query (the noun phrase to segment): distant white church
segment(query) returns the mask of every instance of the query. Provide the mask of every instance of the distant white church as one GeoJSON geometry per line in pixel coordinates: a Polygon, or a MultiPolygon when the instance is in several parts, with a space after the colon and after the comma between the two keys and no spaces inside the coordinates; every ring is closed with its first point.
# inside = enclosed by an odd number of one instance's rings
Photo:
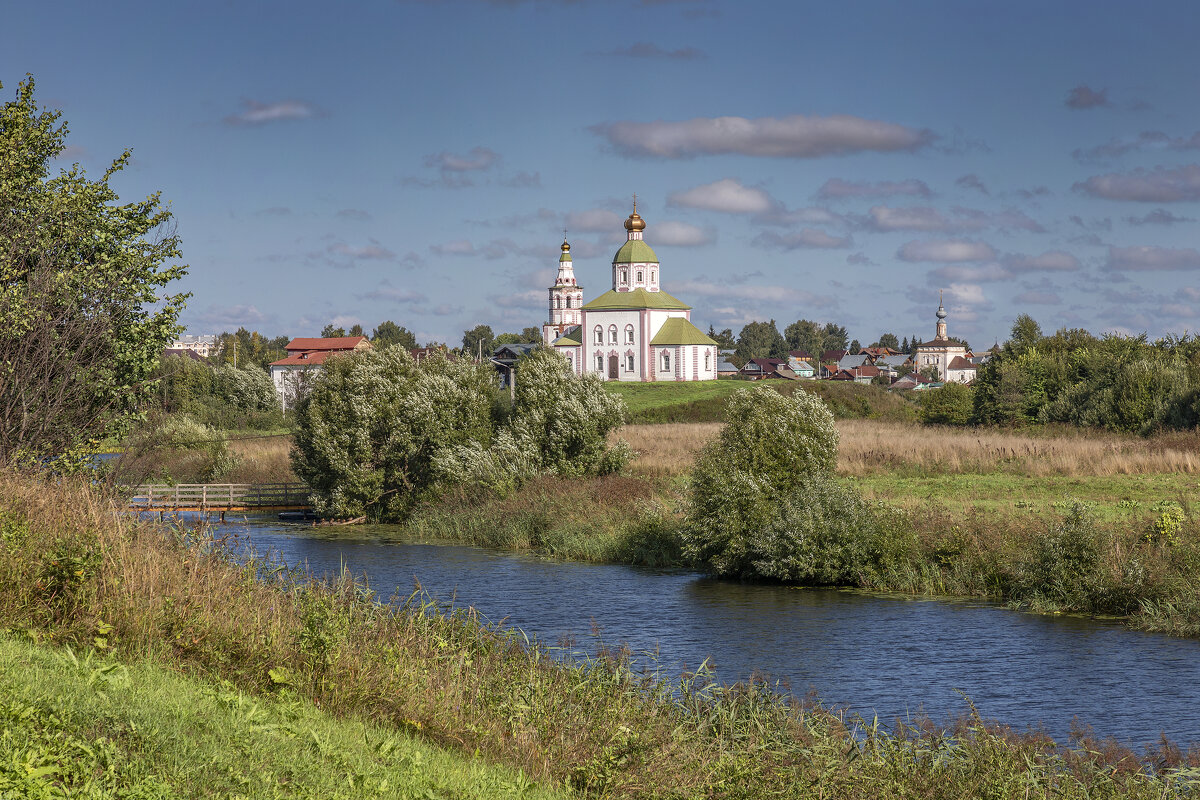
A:
{"type": "Polygon", "coordinates": [[[661,290],[661,268],[656,254],[642,238],[647,223],[637,214],[636,205],[624,224],[628,239],[617,251],[612,262],[612,289],[584,305],[582,287],[576,283],[569,243],[563,241],[555,285],[549,288],[549,321],[543,325],[543,342],[565,355],[577,374],[597,373],[607,380],[646,382],[716,380],[718,344],[690,322],[691,307],[661,290]]]}

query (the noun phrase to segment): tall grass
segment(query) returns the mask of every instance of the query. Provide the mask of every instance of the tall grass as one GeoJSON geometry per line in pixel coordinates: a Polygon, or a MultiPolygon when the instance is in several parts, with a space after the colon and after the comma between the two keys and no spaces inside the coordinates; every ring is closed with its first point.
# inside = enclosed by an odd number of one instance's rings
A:
{"type": "Polygon", "coordinates": [[[149,658],[178,670],[226,680],[243,692],[266,695],[286,689],[329,712],[419,734],[431,741],[519,768],[539,781],[572,788],[584,796],[661,797],[1023,798],[1033,796],[1084,798],[1181,796],[1196,787],[1189,773],[1169,769],[1182,764],[1200,765],[1200,755],[1163,747],[1145,755],[1168,769],[1154,773],[1128,751],[1093,747],[1062,751],[1040,735],[1018,735],[968,715],[955,726],[903,726],[895,735],[773,691],[762,682],[723,688],[696,674],[677,683],[635,673],[619,652],[563,664],[513,631],[484,629],[468,610],[445,616],[414,597],[383,607],[366,585],[345,575],[330,584],[316,583],[271,563],[231,564],[205,530],[163,530],[114,515],[112,507],[87,486],[52,484],[0,472],[0,624],[58,642],[102,644],[130,659],[149,658]]]}
{"type": "MultiPolygon", "coordinates": [[[[878,420],[844,419],[837,421],[840,437],[838,473],[856,476],[885,474],[938,475],[1002,473],[1032,477],[1056,476],[1087,477],[1122,475],[1193,474],[1200,472],[1200,435],[1173,433],[1149,438],[1097,432],[1044,431],[1034,434],[988,429],[970,429],[911,425],[878,420]]],[[[627,425],[613,435],[627,440],[638,456],[630,466],[635,475],[676,476],[689,473],[696,453],[719,433],[723,422],[627,425]]]]}

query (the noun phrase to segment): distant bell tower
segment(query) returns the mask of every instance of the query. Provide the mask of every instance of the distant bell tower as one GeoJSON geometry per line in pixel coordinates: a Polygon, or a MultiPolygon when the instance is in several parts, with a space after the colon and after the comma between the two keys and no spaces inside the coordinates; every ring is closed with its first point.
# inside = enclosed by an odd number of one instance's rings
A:
{"type": "Polygon", "coordinates": [[[555,285],[548,288],[549,302],[548,322],[543,325],[543,340],[546,345],[550,344],[569,328],[581,324],[583,288],[576,283],[570,245],[566,240],[564,230],[564,240],[560,248],[561,251],[555,285]]]}
{"type": "Polygon", "coordinates": [[[943,341],[947,339],[947,328],[946,319],[948,315],[944,307],[941,290],[939,290],[939,306],[936,313],[937,320],[935,341],[943,341]]]}

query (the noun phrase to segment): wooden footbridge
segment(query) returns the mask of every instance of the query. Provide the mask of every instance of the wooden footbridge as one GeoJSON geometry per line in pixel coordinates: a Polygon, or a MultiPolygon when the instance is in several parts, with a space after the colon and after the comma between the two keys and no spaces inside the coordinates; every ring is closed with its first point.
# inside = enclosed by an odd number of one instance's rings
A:
{"type": "Polygon", "coordinates": [[[149,485],[135,487],[129,508],[138,511],[157,511],[161,515],[182,512],[217,513],[223,521],[226,512],[263,512],[306,511],[311,509],[308,486],[301,483],[279,483],[275,484],[211,484],[149,485]]]}

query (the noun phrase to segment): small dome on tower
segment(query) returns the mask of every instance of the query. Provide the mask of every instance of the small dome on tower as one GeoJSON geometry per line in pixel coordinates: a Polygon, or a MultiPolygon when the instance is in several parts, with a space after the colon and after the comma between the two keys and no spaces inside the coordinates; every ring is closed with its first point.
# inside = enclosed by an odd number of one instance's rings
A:
{"type": "Polygon", "coordinates": [[[564,241],[561,246],[561,251],[564,253],[570,253],[570,244],[566,241],[564,241]]]}
{"type": "Polygon", "coordinates": [[[939,291],[939,305],[938,309],[936,313],[936,317],[940,320],[944,320],[948,316],[946,310],[945,312],[944,305],[942,299],[942,293],[943,292],[939,291]]]}
{"type": "Polygon", "coordinates": [[[646,223],[635,210],[624,222],[624,226],[627,231],[641,231],[645,229],[646,223]]]}

